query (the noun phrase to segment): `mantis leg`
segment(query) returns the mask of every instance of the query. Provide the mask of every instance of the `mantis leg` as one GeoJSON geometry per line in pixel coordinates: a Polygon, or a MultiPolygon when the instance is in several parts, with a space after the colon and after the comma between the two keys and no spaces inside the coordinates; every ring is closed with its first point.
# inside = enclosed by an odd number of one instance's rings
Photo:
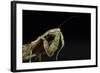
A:
{"type": "Polygon", "coordinates": [[[58,49],[60,37],[60,33],[58,32],[55,33],[55,38],[54,39],[50,45],[50,47],[48,43],[49,43],[45,38],[43,42],[44,48],[46,52],[49,57],[53,56],[54,52],[58,49]]]}

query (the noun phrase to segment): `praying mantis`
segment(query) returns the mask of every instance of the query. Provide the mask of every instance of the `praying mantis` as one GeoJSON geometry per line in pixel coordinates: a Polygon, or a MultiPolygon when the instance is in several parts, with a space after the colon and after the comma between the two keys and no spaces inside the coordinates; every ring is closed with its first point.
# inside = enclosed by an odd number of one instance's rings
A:
{"type": "Polygon", "coordinates": [[[23,45],[22,52],[23,63],[25,61],[32,62],[32,60],[37,61],[43,61],[41,59],[43,58],[40,58],[44,55],[47,55],[48,57],[52,57],[55,53],[57,50],[56,59],[57,61],[58,55],[60,51],[64,46],[64,38],[62,33],[60,29],[61,28],[53,28],[55,29],[51,29],[46,32],[42,35],[37,38],[36,40],[31,42],[31,43],[23,45]]]}
{"type": "Polygon", "coordinates": [[[42,61],[42,57],[43,55],[47,55],[49,58],[53,56],[55,53],[56,52],[57,52],[56,55],[56,60],[58,60],[58,56],[60,51],[61,51],[64,46],[64,37],[62,32],[60,28],[65,22],[71,20],[71,19],[76,17],[77,16],[73,16],[69,18],[68,18],[61,24],[56,28],[51,29],[47,31],[42,35],[38,37],[35,41],[33,41],[28,44],[24,44],[22,48],[22,59],[23,63],[25,61],[31,62],[36,61],[40,62],[39,61],[41,62],[42,61]]]}

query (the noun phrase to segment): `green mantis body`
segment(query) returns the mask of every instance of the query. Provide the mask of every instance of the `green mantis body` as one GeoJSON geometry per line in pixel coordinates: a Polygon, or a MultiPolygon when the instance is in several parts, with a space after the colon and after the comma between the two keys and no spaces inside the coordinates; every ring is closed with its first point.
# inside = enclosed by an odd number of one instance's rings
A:
{"type": "Polygon", "coordinates": [[[60,29],[61,28],[57,28],[49,30],[42,35],[38,37],[35,41],[33,41],[29,44],[23,45],[22,55],[23,59],[23,61],[27,60],[31,62],[33,57],[33,60],[41,61],[42,57],[41,59],[42,55],[47,55],[48,57],[52,57],[55,53],[57,50],[56,59],[57,60],[58,55],[60,51],[64,46],[64,40],[63,35],[60,29]]]}

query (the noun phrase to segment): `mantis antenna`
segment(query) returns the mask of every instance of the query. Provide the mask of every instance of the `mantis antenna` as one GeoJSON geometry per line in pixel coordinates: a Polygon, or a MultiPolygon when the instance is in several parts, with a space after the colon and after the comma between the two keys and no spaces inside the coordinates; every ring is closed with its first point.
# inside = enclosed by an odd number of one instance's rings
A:
{"type": "Polygon", "coordinates": [[[70,17],[70,18],[63,21],[58,27],[59,28],[66,22],[70,21],[70,20],[75,17],[77,16],[74,16],[70,17]]]}

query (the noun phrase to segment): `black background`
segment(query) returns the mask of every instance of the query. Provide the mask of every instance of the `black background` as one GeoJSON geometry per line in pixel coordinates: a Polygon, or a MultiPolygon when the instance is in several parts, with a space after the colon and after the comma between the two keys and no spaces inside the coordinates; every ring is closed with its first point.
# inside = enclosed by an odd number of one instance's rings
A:
{"type": "MultiPolygon", "coordinates": [[[[64,36],[64,39],[65,43],[64,47],[59,54],[58,59],[59,60],[75,60],[88,59],[92,58],[90,56],[91,52],[90,54],[91,49],[90,45],[91,41],[90,40],[91,38],[90,34],[91,36],[90,32],[91,28],[90,29],[91,25],[91,20],[90,20],[91,18],[89,13],[76,13],[60,12],[38,11],[23,10],[23,44],[30,43],[30,42],[35,40],[37,37],[41,35],[48,30],[53,28],[57,28],[59,25],[65,21],[66,21],[60,28],[64,36]]],[[[54,61],[55,59],[55,57],[50,58],[44,57],[43,56],[43,61],[54,61]]]]}

